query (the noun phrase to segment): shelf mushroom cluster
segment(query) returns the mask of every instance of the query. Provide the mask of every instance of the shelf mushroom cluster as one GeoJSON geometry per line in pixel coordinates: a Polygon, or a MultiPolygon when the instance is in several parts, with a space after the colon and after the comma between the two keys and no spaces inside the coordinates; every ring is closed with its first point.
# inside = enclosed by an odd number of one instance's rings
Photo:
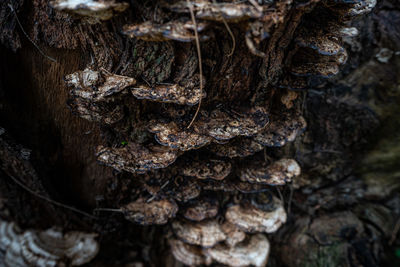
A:
{"type": "Polygon", "coordinates": [[[176,220],[172,222],[172,229],[176,237],[171,239],[170,243],[173,255],[180,261],[189,266],[194,266],[216,262],[232,266],[265,266],[269,257],[270,245],[268,239],[263,233],[272,233],[279,229],[282,224],[286,222],[286,213],[280,201],[275,198],[265,198],[260,201],[260,197],[251,196],[251,200],[236,204],[232,203],[227,206],[223,221],[213,218],[209,218],[201,220],[185,219],[176,220]]]}
{"type": "Polygon", "coordinates": [[[0,220],[0,265],[10,267],[47,266],[79,266],[90,262],[97,254],[99,249],[99,245],[95,238],[97,234],[86,233],[82,232],[71,232],[63,233],[57,229],[51,228],[43,231],[35,230],[31,230],[21,231],[15,223],[0,220]]]}
{"type": "MultiPolygon", "coordinates": [[[[295,43],[293,51],[293,55],[287,68],[287,73],[279,86],[295,90],[307,89],[313,82],[313,78],[329,78],[339,73],[340,66],[346,63],[348,55],[342,43],[342,37],[348,37],[353,28],[349,28],[347,22],[354,17],[370,12],[376,3],[376,0],[341,0],[337,1],[323,1],[326,5],[316,7],[308,15],[311,19],[306,19],[297,32],[294,39],[295,43]]],[[[349,37],[354,37],[357,31],[353,32],[349,37]]]]}
{"type": "MultiPolygon", "coordinates": [[[[345,23],[354,16],[368,12],[375,4],[374,0],[268,1],[256,5],[251,1],[234,2],[226,1],[196,0],[192,1],[176,1],[161,8],[169,10],[171,16],[166,23],[149,22],[127,24],[121,31],[128,38],[137,39],[140,45],[157,42],[193,42],[197,31],[203,43],[214,39],[213,26],[220,24],[230,25],[244,40],[235,39],[245,44],[253,55],[249,55],[248,68],[261,65],[258,80],[249,82],[253,88],[241,88],[247,96],[245,101],[217,101],[224,92],[214,92],[219,89],[213,73],[195,74],[198,59],[185,54],[180,61],[189,64],[188,70],[168,76],[172,82],[149,83],[141,77],[132,77],[114,74],[102,69],[97,70],[92,66],[65,76],[65,82],[71,89],[70,108],[80,117],[100,124],[116,140],[121,136],[130,138],[120,143],[110,141],[97,147],[97,157],[100,162],[117,170],[131,173],[139,183],[140,196],[133,197],[125,204],[118,203],[126,219],[141,225],[165,224],[170,222],[173,236],[169,243],[176,259],[188,265],[210,264],[216,262],[232,266],[266,266],[270,245],[265,233],[274,233],[287,220],[282,202],[271,195],[270,186],[282,186],[299,176],[301,171],[299,164],[287,154],[282,158],[268,155],[269,151],[286,145],[302,134],[307,126],[296,90],[309,88],[315,77],[324,79],[336,75],[348,56],[342,44],[342,36],[354,35],[345,23]],[[193,121],[193,107],[203,100],[203,104],[193,121]],[[196,23],[187,18],[192,9],[196,18],[196,23]],[[207,86],[200,89],[200,81],[207,86]]],[[[238,63],[232,73],[246,73],[247,69],[238,63]]],[[[179,66],[170,72],[180,72],[179,66]]],[[[236,60],[233,52],[231,63],[236,60]]],[[[209,58],[207,64],[213,64],[209,58]]]]}

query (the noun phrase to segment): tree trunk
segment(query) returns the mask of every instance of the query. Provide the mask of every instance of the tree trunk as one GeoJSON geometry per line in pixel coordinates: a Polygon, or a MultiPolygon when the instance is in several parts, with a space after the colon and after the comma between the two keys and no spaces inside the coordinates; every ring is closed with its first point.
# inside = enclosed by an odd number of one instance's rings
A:
{"type": "MultiPolygon", "coordinates": [[[[17,222],[21,229],[40,231],[56,226],[65,231],[96,232],[100,250],[89,266],[169,266],[210,264],[272,266],[383,266],[400,264],[400,242],[397,238],[400,222],[399,166],[400,158],[400,121],[396,113],[400,110],[400,5],[396,0],[383,0],[368,14],[375,1],[179,1],[134,1],[128,2],[98,1],[107,7],[96,11],[85,5],[63,8],[64,0],[48,1],[7,0],[0,4],[0,102],[0,220],[17,222]]],[[[0,245],[0,258],[7,253],[0,245]]]]}

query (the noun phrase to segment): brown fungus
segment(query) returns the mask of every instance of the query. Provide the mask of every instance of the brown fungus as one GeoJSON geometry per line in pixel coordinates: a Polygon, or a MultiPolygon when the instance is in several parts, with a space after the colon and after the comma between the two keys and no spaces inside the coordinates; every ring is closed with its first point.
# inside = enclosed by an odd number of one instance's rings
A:
{"type": "Polygon", "coordinates": [[[186,178],[181,176],[177,176],[172,179],[174,179],[173,184],[173,189],[172,189],[167,193],[172,197],[178,201],[182,202],[186,202],[193,199],[197,198],[200,195],[201,191],[201,187],[195,179],[186,178]]]}
{"type": "Polygon", "coordinates": [[[221,226],[221,230],[225,233],[226,237],[225,243],[229,246],[231,247],[235,246],[246,238],[246,234],[234,225],[227,221],[225,221],[221,226]]]}
{"type": "Polygon", "coordinates": [[[377,1],[375,0],[360,0],[362,1],[358,1],[355,3],[351,3],[348,5],[329,5],[328,8],[329,8],[334,12],[342,16],[346,19],[349,20],[353,18],[354,17],[360,16],[370,12],[376,5],[377,1]]]}
{"type": "Polygon", "coordinates": [[[212,137],[219,142],[227,140],[239,135],[253,135],[265,127],[268,121],[268,118],[265,113],[255,111],[246,117],[245,114],[241,114],[234,112],[224,112],[220,110],[215,110],[209,116],[207,112],[202,112],[202,116],[194,123],[192,128],[188,129],[183,125],[179,125],[175,122],[171,122],[167,123],[163,122],[156,122],[152,121],[149,128],[149,131],[155,133],[155,137],[158,142],[163,145],[169,146],[173,148],[178,148],[184,151],[199,148],[210,143],[212,137]]]}
{"type": "Polygon", "coordinates": [[[176,220],[172,222],[172,228],[176,236],[181,240],[187,243],[194,245],[198,245],[204,247],[211,247],[220,242],[226,240],[226,235],[222,230],[220,224],[215,220],[207,220],[199,222],[193,222],[180,220],[176,220]]]}
{"type": "Polygon", "coordinates": [[[205,127],[203,130],[208,135],[219,141],[223,141],[231,139],[237,136],[252,136],[256,134],[266,127],[269,121],[267,113],[264,108],[260,107],[256,107],[254,108],[249,108],[241,110],[230,109],[226,109],[222,110],[220,109],[214,110],[206,120],[205,127]]]}
{"type": "Polygon", "coordinates": [[[214,144],[207,147],[208,150],[214,153],[218,156],[223,157],[235,158],[236,157],[245,157],[253,155],[257,152],[261,151],[264,147],[263,145],[255,141],[251,138],[241,137],[243,138],[237,138],[233,140],[227,144],[214,144]]]}
{"type": "Polygon", "coordinates": [[[149,131],[155,134],[155,138],[160,144],[180,149],[184,151],[199,148],[210,143],[213,137],[215,142],[224,142],[238,136],[252,136],[256,134],[266,127],[268,123],[268,116],[264,108],[258,107],[253,108],[246,108],[242,110],[228,109],[216,109],[209,113],[204,110],[189,130],[183,122],[180,126],[175,122],[159,122],[151,121],[149,131]]]}
{"type": "Polygon", "coordinates": [[[79,232],[69,232],[65,234],[58,230],[54,229],[47,229],[49,230],[38,232],[32,231],[28,231],[23,234],[20,239],[21,251],[21,255],[24,259],[25,262],[30,263],[29,266],[60,266],[63,261],[65,265],[68,261],[73,266],[80,266],[92,260],[97,255],[99,248],[98,242],[94,239],[98,234],[90,234],[79,232]]]}
{"type": "Polygon", "coordinates": [[[99,1],[91,0],[55,0],[50,2],[50,5],[54,8],[58,10],[76,14],[80,16],[92,18],[87,22],[94,23],[100,20],[108,20],[112,18],[115,13],[119,13],[125,11],[130,5],[126,2],[119,2],[112,0],[97,0],[99,1]]]}
{"type": "Polygon", "coordinates": [[[268,165],[262,164],[251,166],[246,166],[240,170],[239,178],[244,182],[257,183],[272,185],[284,185],[288,182],[291,182],[291,179],[299,175],[301,170],[300,167],[296,161],[292,159],[281,159],[268,165]]]}
{"type": "MultiPolygon", "coordinates": [[[[176,20],[178,21],[173,21],[163,24],[157,24],[149,21],[139,24],[124,25],[123,29],[123,33],[132,38],[136,38],[141,39],[147,41],[164,41],[173,40],[183,42],[190,42],[195,40],[195,33],[194,35],[195,26],[191,20],[176,20]]],[[[197,32],[203,31],[207,26],[207,24],[203,22],[197,22],[197,32]]],[[[203,40],[207,40],[208,36],[203,35],[200,39],[203,40]]]]}
{"type": "Polygon", "coordinates": [[[230,192],[234,192],[235,190],[234,184],[233,182],[228,180],[228,179],[221,180],[217,180],[207,179],[209,180],[205,180],[201,181],[201,183],[203,190],[216,191],[230,192]]]}
{"type": "Polygon", "coordinates": [[[227,3],[229,2],[217,3],[206,0],[196,0],[189,3],[186,1],[180,1],[168,7],[173,11],[181,13],[189,13],[189,5],[192,5],[195,13],[196,18],[202,19],[222,22],[224,20],[228,22],[237,22],[251,18],[262,18],[263,13],[254,6],[250,4],[244,3],[227,3]]]}
{"type": "Polygon", "coordinates": [[[235,181],[234,185],[236,190],[242,193],[259,193],[268,191],[270,187],[268,185],[259,183],[252,183],[239,181],[235,181]]]}
{"type": "Polygon", "coordinates": [[[188,162],[183,166],[181,170],[183,175],[191,177],[194,177],[198,179],[207,179],[222,180],[227,177],[230,173],[232,167],[230,162],[226,161],[219,160],[213,159],[208,160],[201,160],[188,162]]]}
{"type": "Polygon", "coordinates": [[[301,134],[305,129],[307,124],[304,118],[294,110],[290,111],[283,112],[279,114],[275,114],[271,115],[271,122],[264,130],[259,133],[254,137],[254,141],[265,146],[270,147],[279,147],[283,146],[288,142],[293,142],[297,136],[301,134]]]}
{"type": "Polygon", "coordinates": [[[200,221],[211,218],[217,216],[219,208],[219,204],[217,200],[216,199],[206,198],[195,199],[192,203],[188,203],[188,205],[184,208],[182,216],[187,219],[193,221],[200,221]]]}
{"type": "Polygon", "coordinates": [[[299,46],[303,47],[307,47],[313,49],[318,53],[322,55],[335,55],[343,51],[344,49],[335,36],[329,36],[325,35],[322,29],[318,31],[314,29],[314,31],[301,33],[299,37],[296,38],[296,42],[299,46]]]}
{"type": "Polygon", "coordinates": [[[170,218],[174,218],[178,211],[178,206],[174,200],[167,199],[157,200],[153,200],[149,201],[144,198],[139,198],[139,199],[124,206],[121,209],[126,219],[135,223],[143,225],[151,225],[155,224],[159,225],[162,224],[166,224],[170,218]]]}
{"type": "Polygon", "coordinates": [[[262,267],[266,266],[268,259],[270,249],[270,245],[268,240],[265,236],[261,234],[250,236],[248,240],[238,244],[235,246],[230,246],[223,244],[219,244],[212,248],[207,249],[206,252],[212,259],[220,263],[225,264],[232,267],[251,266],[262,267]]]}
{"type": "Polygon", "coordinates": [[[133,85],[136,84],[136,80],[130,77],[112,74],[104,70],[100,71],[96,71],[89,68],[84,69],[86,70],[76,72],[65,76],[64,80],[69,87],[73,87],[70,93],[72,96],[77,97],[95,102],[106,101],[109,96],[116,94],[133,85]]]}
{"type": "Polygon", "coordinates": [[[174,103],[182,105],[187,105],[191,106],[199,103],[200,99],[206,96],[205,90],[201,91],[200,88],[201,87],[189,88],[175,84],[163,84],[152,87],[145,85],[136,86],[131,89],[132,94],[139,99],[146,99],[159,102],[168,103],[174,103]]]}
{"type": "Polygon", "coordinates": [[[276,209],[271,211],[266,211],[256,207],[250,204],[244,205],[240,205],[238,204],[230,206],[227,210],[225,214],[226,220],[233,224],[243,231],[251,233],[258,232],[272,233],[276,231],[280,228],[282,224],[286,222],[287,216],[282,204],[278,199],[274,198],[274,203],[276,203],[276,209]]]}
{"type": "Polygon", "coordinates": [[[0,231],[2,234],[0,240],[1,248],[5,253],[4,264],[7,266],[18,266],[22,267],[33,266],[79,266],[89,262],[97,255],[99,248],[99,243],[95,240],[97,234],[72,231],[72,232],[63,233],[59,230],[54,228],[42,231],[36,230],[28,230],[22,233],[17,228],[14,223],[0,221],[0,231]]]}
{"type": "Polygon", "coordinates": [[[133,173],[143,173],[149,170],[154,169],[165,168],[174,162],[178,156],[177,152],[166,147],[156,146],[150,146],[147,148],[139,144],[129,142],[125,147],[116,148],[100,146],[97,149],[97,156],[98,160],[108,166],[112,167],[117,170],[122,171],[122,170],[133,173]]]}
{"type": "Polygon", "coordinates": [[[184,151],[195,149],[197,149],[210,143],[212,138],[199,133],[195,132],[194,128],[187,129],[183,126],[178,126],[177,122],[171,122],[167,123],[151,121],[149,127],[149,132],[155,133],[155,137],[156,141],[162,145],[177,149],[184,151]]]}
{"type": "Polygon", "coordinates": [[[212,259],[208,257],[203,253],[203,249],[200,247],[191,245],[177,239],[171,239],[170,238],[169,243],[171,247],[171,251],[175,258],[176,259],[186,265],[191,266],[208,265],[212,263],[212,259]]]}

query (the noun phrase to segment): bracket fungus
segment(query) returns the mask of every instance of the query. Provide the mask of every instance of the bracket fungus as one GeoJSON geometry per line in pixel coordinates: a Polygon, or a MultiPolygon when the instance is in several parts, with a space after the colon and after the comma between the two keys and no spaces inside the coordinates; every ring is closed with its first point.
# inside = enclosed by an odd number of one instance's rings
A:
{"type": "Polygon", "coordinates": [[[95,239],[98,234],[87,233],[74,231],[63,233],[59,230],[52,228],[43,231],[35,230],[28,230],[20,233],[15,230],[15,225],[11,223],[0,221],[0,232],[5,235],[0,238],[1,250],[5,251],[5,255],[4,262],[6,266],[18,266],[22,267],[33,266],[79,266],[88,263],[97,255],[99,248],[99,244],[95,239]]]}
{"type": "Polygon", "coordinates": [[[210,249],[208,249],[206,253],[214,260],[220,263],[228,265],[233,267],[248,266],[252,266],[261,267],[266,266],[268,259],[270,249],[270,245],[268,240],[263,234],[257,234],[252,236],[245,242],[240,243],[235,246],[229,246],[222,244],[220,244],[210,249]]]}
{"type": "Polygon", "coordinates": [[[281,225],[286,222],[287,216],[282,204],[278,199],[274,198],[274,203],[276,204],[276,208],[271,211],[265,210],[258,208],[251,204],[243,205],[236,204],[229,207],[228,208],[225,215],[225,219],[242,230],[249,233],[259,232],[272,233],[278,230],[281,225]]]}
{"type": "Polygon", "coordinates": [[[100,146],[97,149],[97,157],[99,161],[120,171],[124,170],[133,173],[143,173],[149,170],[154,169],[164,168],[173,163],[176,159],[178,155],[177,151],[166,147],[156,146],[150,146],[147,148],[139,144],[129,143],[125,146],[120,148],[115,148],[100,146]]]}
{"type": "Polygon", "coordinates": [[[64,79],[67,86],[72,87],[70,93],[71,97],[68,102],[69,105],[74,112],[81,117],[88,120],[103,123],[108,125],[113,124],[121,120],[124,116],[123,109],[117,105],[113,105],[114,100],[113,96],[121,92],[130,86],[134,85],[137,81],[133,78],[109,73],[106,70],[96,71],[90,68],[86,68],[85,70],[66,75],[64,79]]]}
{"type": "MultiPolygon", "coordinates": [[[[81,117],[98,123],[99,130],[106,139],[97,149],[98,161],[133,178],[137,200],[121,207],[126,219],[137,224],[148,225],[171,223],[173,238],[169,240],[173,256],[184,264],[196,266],[215,262],[232,266],[265,266],[268,258],[269,242],[263,233],[274,233],[286,222],[287,216],[282,202],[272,195],[271,186],[284,185],[300,174],[300,165],[292,158],[293,146],[289,145],[304,132],[307,125],[303,115],[301,94],[292,90],[309,89],[337,74],[348,56],[342,40],[354,35],[354,30],[343,30],[351,16],[363,13],[374,5],[375,0],[302,1],[293,3],[289,0],[263,1],[243,1],[179,0],[164,2],[151,13],[136,17],[142,10],[133,10],[123,23],[129,20],[116,40],[122,48],[106,50],[113,64],[95,62],[99,70],[89,68],[66,76],[66,84],[72,88],[70,106],[81,117]],[[118,75],[102,70],[103,66],[112,67],[118,75]],[[140,129],[146,138],[139,138],[136,133],[140,129]],[[129,140],[122,147],[116,140],[129,140]],[[224,25],[228,33],[220,30],[224,25]]],[[[152,8],[159,3],[147,2],[152,8]]],[[[103,0],[97,3],[115,3],[103,0]]]]}
{"type": "Polygon", "coordinates": [[[197,149],[210,143],[212,138],[199,133],[192,129],[184,129],[183,126],[179,126],[176,122],[171,122],[167,123],[151,121],[150,123],[149,130],[150,132],[155,134],[155,139],[159,144],[183,151],[189,151],[187,150],[197,149]]]}
{"type": "Polygon", "coordinates": [[[230,162],[219,160],[213,159],[208,160],[200,160],[196,161],[188,162],[182,167],[182,174],[186,176],[193,177],[200,179],[207,179],[222,180],[227,177],[230,173],[232,167],[230,162]]]}
{"type": "MultiPolygon", "coordinates": [[[[136,38],[141,39],[145,41],[164,41],[173,40],[183,42],[190,42],[195,40],[195,26],[191,20],[176,20],[178,21],[173,21],[163,24],[156,24],[149,21],[139,24],[135,24],[125,25],[122,32],[131,38],[136,38]]],[[[196,24],[197,32],[201,32],[206,29],[208,23],[200,22],[196,24]]],[[[200,40],[207,40],[209,36],[202,35],[200,40]]]]}
{"type": "Polygon", "coordinates": [[[307,124],[304,118],[299,114],[295,112],[283,112],[279,114],[271,114],[271,122],[264,130],[260,132],[254,137],[254,141],[264,146],[271,147],[279,147],[283,146],[288,142],[293,142],[297,136],[304,132],[307,124]]]}
{"type": "Polygon", "coordinates": [[[254,183],[258,183],[272,185],[284,185],[288,182],[291,182],[291,179],[299,175],[301,170],[300,167],[296,161],[292,159],[281,159],[265,166],[261,164],[254,166],[246,166],[240,170],[239,178],[244,182],[254,183]]]}
{"type": "Polygon", "coordinates": [[[187,105],[191,106],[199,103],[200,99],[206,96],[205,90],[200,90],[200,87],[191,88],[182,86],[178,84],[164,84],[152,87],[145,85],[141,85],[133,87],[131,91],[134,96],[139,99],[145,99],[159,102],[168,103],[174,103],[182,105],[187,105]]]}
{"type": "Polygon", "coordinates": [[[184,203],[192,199],[194,199],[198,197],[201,193],[202,188],[200,187],[198,182],[194,179],[186,178],[181,177],[183,176],[178,176],[174,178],[174,185],[173,189],[168,191],[168,194],[176,200],[184,203]]]}
{"type": "MultiPolygon", "coordinates": [[[[108,20],[112,18],[115,13],[120,13],[126,10],[130,5],[126,2],[119,2],[112,0],[97,0],[99,1],[91,0],[55,0],[50,2],[50,5],[54,8],[58,10],[67,12],[79,15],[79,16],[86,17],[97,20],[108,20]]],[[[89,20],[89,22],[95,23],[96,21],[89,20]]]]}
{"type": "Polygon", "coordinates": [[[253,140],[253,138],[237,138],[226,144],[216,144],[212,146],[208,147],[208,150],[214,153],[218,156],[223,157],[233,158],[238,157],[245,157],[253,155],[257,152],[263,150],[264,146],[261,144],[253,140]]]}
{"type": "Polygon", "coordinates": [[[67,86],[74,88],[70,91],[71,95],[96,102],[107,101],[107,97],[116,94],[133,85],[136,84],[136,80],[130,77],[113,74],[106,71],[107,70],[96,71],[90,68],[86,68],[85,70],[76,72],[65,76],[64,80],[65,80],[67,86]]]}
{"type": "Polygon", "coordinates": [[[186,219],[193,221],[201,221],[207,219],[213,218],[213,217],[217,216],[219,209],[219,204],[217,200],[216,199],[208,198],[200,198],[195,201],[192,202],[194,203],[188,203],[188,204],[184,209],[182,216],[186,219]]]}
{"type": "Polygon", "coordinates": [[[172,228],[176,236],[181,240],[189,244],[194,245],[200,246],[206,248],[210,248],[214,246],[219,243],[224,242],[228,245],[232,247],[241,242],[246,238],[246,234],[234,225],[228,222],[221,223],[216,219],[210,219],[197,222],[185,221],[181,220],[177,220],[172,223],[172,228]]]}
{"type": "Polygon", "coordinates": [[[128,220],[141,225],[166,224],[170,218],[174,218],[178,211],[178,207],[175,201],[170,199],[165,199],[148,201],[142,197],[137,200],[129,203],[121,208],[127,220],[128,220]]]}
{"type": "Polygon", "coordinates": [[[238,136],[251,136],[256,134],[268,125],[268,115],[264,108],[257,107],[240,111],[233,109],[217,109],[210,112],[202,112],[194,123],[192,128],[188,129],[183,125],[179,125],[175,122],[151,122],[149,129],[150,132],[155,133],[155,138],[160,144],[168,146],[172,148],[178,148],[183,151],[199,148],[208,144],[213,140],[216,142],[223,142],[238,136]]]}
{"type": "Polygon", "coordinates": [[[199,0],[195,1],[191,1],[189,4],[187,1],[180,1],[168,7],[173,11],[180,13],[189,13],[189,5],[193,6],[196,18],[201,19],[216,21],[222,22],[224,20],[228,22],[237,22],[251,18],[257,19],[261,17],[263,13],[253,5],[245,3],[238,3],[240,4],[226,2],[220,3],[216,3],[212,1],[204,0],[199,0]]]}
{"type": "Polygon", "coordinates": [[[172,228],[177,237],[181,240],[187,243],[194,245],[198,245],[204,247],[211,247],[220,242],[226,240],[226,235],[222,230],[217,220],[212,219],[199,222],[194,222],[179,220],[175,220],[172,224],[172,228]]]}
{"type": "Polygon", "coordinates": [[[190,245],[180,240],[176,239],[171,239],[170,238],[169,243],[171,247],[171,251],[175,258],[179,261],[189,266],[199,266],[205,264],[205,265],[209,265],[212,263],[212,259],[203,254],[202,248],[196,246],[190,245]]]}
{"type": "Polygon", "coordinates": [[[0,251],[1,251],[5,252],[12,242],[13,240],[18,238],[18,235],[22,232],[14,222],[8,222],[0,220],[0,251]]]}

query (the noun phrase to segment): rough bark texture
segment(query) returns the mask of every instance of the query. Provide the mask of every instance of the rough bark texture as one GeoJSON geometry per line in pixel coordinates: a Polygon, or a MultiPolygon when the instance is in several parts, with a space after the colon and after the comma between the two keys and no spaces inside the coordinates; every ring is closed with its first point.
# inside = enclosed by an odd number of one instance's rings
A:
{"type": "Polygon", "coordinates": [[[183,263],[202,264],[231,264],[264,266],[265,251],[270,250],[267,266],[395,266],[399,264],[400,241],[397,237],[400,218],[399,170],[400,154],[400,79],[400,3],[395,0],[380,0],[371,13],[355,18],[347,18],[353,1],[275,1],[258,1],[271,8],[261,18],[252,4],[245,2],[247,15],[236,18],[215,19],[223,11],[219,6],[210,20],[198,10],[194,9],[198,22],[209,24],[199,31],[204,77],[200,77],[195,42],[178,42],[193,35],[189,10],[180,1],[130,1],[130,7],[122,13],[116,11],[112,19],[103,21],[107,14],[99,13],[89,19],[58,10],[44,0],[28,2],[8,0],[0,4],[0,141],[0,220],[15,221],[22,229],[46,229],[55,225],[66,231],[96,232],[101,251],[89,266],[178,266],[183,263]],[[130,37],[122,32],[146,21],[151,21],[151,35],[130,37]],[[356,27],[360,33],[354,38],[338,33],[342,27],[356,27]],[[49,202],[48,198],[86,212],[89,216],[49,202]],[[202,103],[192,126],[188,128],[200,99],[202,103]],[[176,30],[171,33],[162,28],[171,21],[176,30]],[[231,55],[232,39],[224,23],[234,35],[235,49],[231,55]],[[250,251],[259,257],[247,259],[243,251],[250,251]],[[113,208],[121,211],[93,211],[97,208],[113,208]],[[92,70],[89,80],[82,72],[92,70]],[[200,79],[204,79],[204,94],[200,87],[200,79]],[[268,32],[269,38],[261,38],[263,31],[268,32]]]}

